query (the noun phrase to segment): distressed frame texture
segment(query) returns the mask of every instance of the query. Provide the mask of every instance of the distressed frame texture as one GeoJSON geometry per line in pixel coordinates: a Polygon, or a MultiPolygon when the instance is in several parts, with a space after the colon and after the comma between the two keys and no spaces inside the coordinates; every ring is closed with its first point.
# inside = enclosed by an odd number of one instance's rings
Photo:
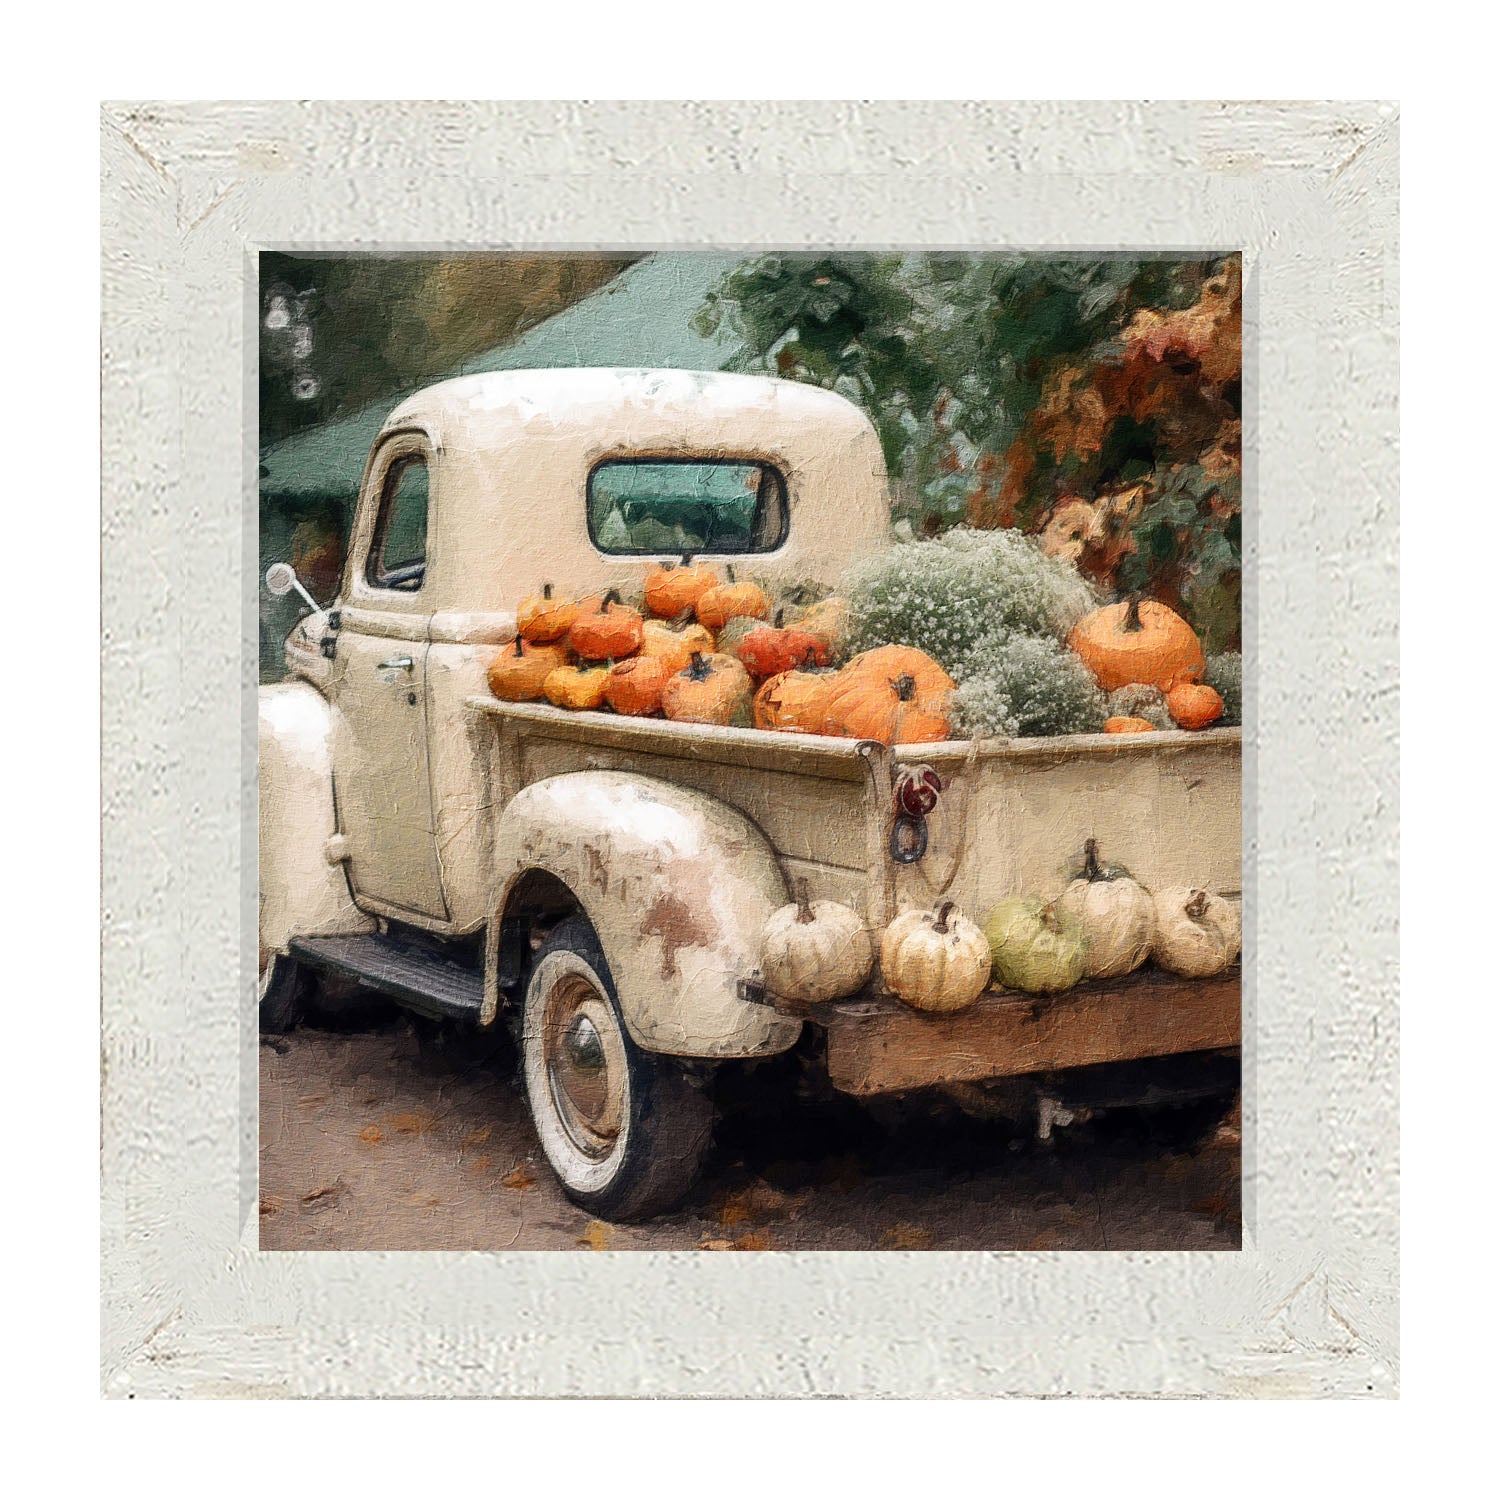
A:
{"type": "Polygon", "coordinates": [[[111,1396],[576,1396],[1393,1395],[1397,1368],[1397,118],[1391,104],[1047,103],[293,103],[111,104],[103,110],[103,1390],[111,1396]],[[1247,677],[1246,1248],[1228,1253],[292,1254],[256,1250],[255,815],[255,252],[264,248],[710,248],[1243,249],[1246,274],[1247,677]]]}

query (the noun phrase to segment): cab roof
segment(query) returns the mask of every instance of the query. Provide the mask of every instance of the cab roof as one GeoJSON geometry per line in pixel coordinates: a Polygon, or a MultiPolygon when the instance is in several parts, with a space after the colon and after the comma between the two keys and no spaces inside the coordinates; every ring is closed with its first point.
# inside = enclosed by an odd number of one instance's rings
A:
{"type": "Polygon", "coordinates": [[[688,445],[698,448],[774,443],[777,447],[795,446],[798,435],[817,433],[821,443],[837,432],[869,432],[870,424],[862,412],[843,397],[812,385],[757,375],[641,368],[550,368],[487,373],[451,379],[425,388],[397,406],[383,424],[382,433],[417,426],[439,447],[496,447],[510,439],[545,434],[557,440],[573,435],[593,446],[688,445]]]}

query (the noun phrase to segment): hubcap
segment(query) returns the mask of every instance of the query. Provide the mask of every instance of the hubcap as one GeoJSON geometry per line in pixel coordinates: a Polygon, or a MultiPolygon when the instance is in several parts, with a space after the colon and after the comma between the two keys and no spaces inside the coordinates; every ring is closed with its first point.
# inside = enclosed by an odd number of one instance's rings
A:
{"type": "Polygon", "coordinates": [[[548,1081],[556,1113],[576,1148],[596,1160],[608,1155],[618,1139],[624,1118],[627,1075],[623,1041],[608,1002],[584,979],[575,975],[560,980],[549,996],[545,1014],[543,1042],[548,1081]]]}

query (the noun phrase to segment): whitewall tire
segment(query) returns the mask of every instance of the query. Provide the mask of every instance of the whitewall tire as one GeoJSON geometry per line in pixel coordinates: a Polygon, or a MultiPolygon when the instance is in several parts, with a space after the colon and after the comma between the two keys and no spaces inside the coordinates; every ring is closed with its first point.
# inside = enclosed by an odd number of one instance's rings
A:
{"type": "Polygon", "coordinates": [[[553,930],[535,956],[523,1005],[521,1042],[522,1068],[531,1115],[542,1150],[569,1197],[596,1216],[621,1221],[648,1217],[676,1205],[696,1181],[712,1131],[712,1103],[674,1059],[646,1053],[629,1038],[598,938],[585,920],[571,917],[553,930]]]}

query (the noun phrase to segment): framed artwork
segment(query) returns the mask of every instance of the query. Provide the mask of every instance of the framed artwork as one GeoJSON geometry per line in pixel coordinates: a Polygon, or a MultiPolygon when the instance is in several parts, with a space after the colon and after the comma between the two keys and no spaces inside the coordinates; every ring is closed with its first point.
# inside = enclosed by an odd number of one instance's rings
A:
{"type": "Polygon", "coordinates": [[[129,654],[131,690],[106,674],[105,852],[105,1392],[114,1395],[1392,1395],[1396,1380],[1394,762],[1381,735],[1336,732],[1396,712],[1363,685],[1395,658],[1394,499],[1395,378],[1396,113],[1389,105],[826,104],[130,104],[104,110],[106,653],[129,654]],[[847,163],[819,170],[808,141],[833,137],[847,163]],[[156,797],[111,799],[148,762],[156,797]],[[581,160],[603,138],[631,173],[581,160]]]}

